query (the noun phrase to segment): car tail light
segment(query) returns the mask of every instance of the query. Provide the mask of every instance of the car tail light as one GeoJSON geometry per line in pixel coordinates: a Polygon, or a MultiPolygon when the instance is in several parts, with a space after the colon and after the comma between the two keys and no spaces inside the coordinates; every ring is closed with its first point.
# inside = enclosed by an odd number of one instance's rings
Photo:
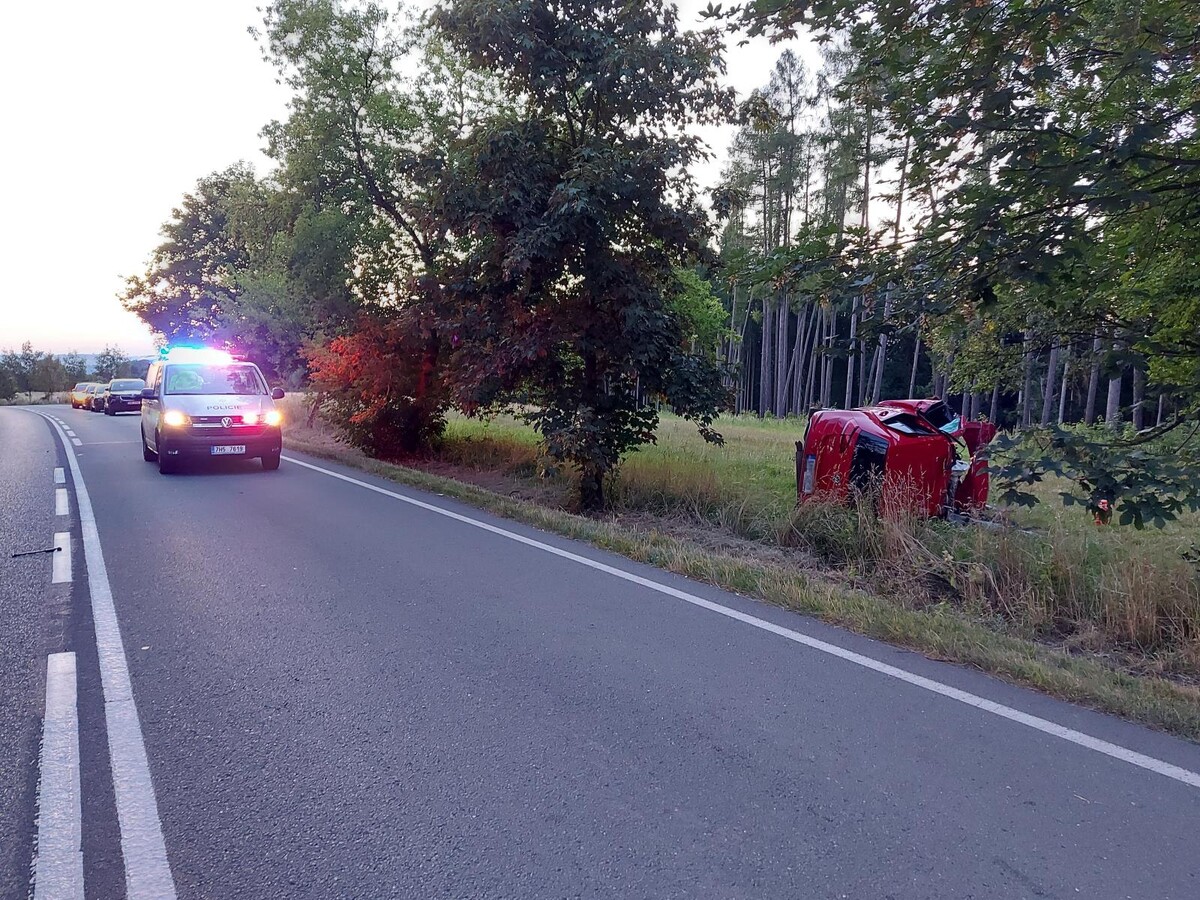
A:
{"type": "Polygon", "coordinates": [[[815,455],[810,454],[805,457],[802,485],[802,493],[806,495],[812,494],[814,490],[815,472],[815,455]]]}

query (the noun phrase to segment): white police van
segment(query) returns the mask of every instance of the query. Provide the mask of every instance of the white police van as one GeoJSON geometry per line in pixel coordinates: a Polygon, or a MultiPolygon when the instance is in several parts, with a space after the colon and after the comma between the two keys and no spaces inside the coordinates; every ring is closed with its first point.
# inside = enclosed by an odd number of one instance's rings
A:
{"type": "Polygon", "coordinates": [[[151,364],[142,393],[141,442],[145,461],[157,461],[161,474],[175,472],[183,460],[206,458],[260,458],[265,470],[276,470],[280,464],[282,415],[273,402],[285,396],[281,388],[270,389],[261,371],[252,363],[236,359],[226,352],[208,348],[175,347],[151,364]]]}

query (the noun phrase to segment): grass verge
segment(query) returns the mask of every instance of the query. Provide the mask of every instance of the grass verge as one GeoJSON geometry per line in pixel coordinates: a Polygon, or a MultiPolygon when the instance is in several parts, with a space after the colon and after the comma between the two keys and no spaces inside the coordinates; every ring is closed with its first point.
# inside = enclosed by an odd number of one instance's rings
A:
{"type": "Polygon", "coordinates": [[[1136,675],[1018,636],[1001,633],[944,602],[913,610],[866,591],[813,576],[788,566],[724,552],[644,526],[580,516],[449,477],[367,457],[322,434],[303,428],[285,438],[287,448],[348,465],[402,484],[447,495],[502,516],[593,545],[710,584],[812,616],[859,633],[911,649],[933,658],[973,666],[1003,679],[1129,719],[1200,742],[1200,689],[1150,675],[1136,675]]]}

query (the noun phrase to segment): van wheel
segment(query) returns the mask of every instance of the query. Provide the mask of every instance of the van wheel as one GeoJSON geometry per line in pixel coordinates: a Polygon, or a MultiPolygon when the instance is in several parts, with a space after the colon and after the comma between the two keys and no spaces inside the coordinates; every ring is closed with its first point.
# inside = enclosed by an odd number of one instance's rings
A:
{"type": "Polygon", "coordinates": [[[157,459],[157,455],[155,452],[150,450],[143,434],[141,436],[141,440],[143,452],[143,459],[148,462],[153,462],[157,459]]]}
{"type": "Polygon", "coordinates": [[[261,458],[263,469],[267,471],[273,471],[279,469],[281,457],[280,452],[265,454],[261,458]]]}
{"type": "Polygon", "coordinates": [[[178,471],[178,460],[172,458],[162,450],[161,440],[156,440],[156,444],[160,449],[157,454],[159,473],[165,475],[174,473],[178,471]]]}

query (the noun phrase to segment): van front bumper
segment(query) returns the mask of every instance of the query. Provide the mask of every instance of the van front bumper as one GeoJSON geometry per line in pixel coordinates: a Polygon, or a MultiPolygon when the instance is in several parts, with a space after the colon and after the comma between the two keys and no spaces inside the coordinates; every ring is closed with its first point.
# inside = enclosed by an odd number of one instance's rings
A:
{"type": "Polygon", "coordinates": [[[252,458],[279,454],[282,448],[281,428],[264,427],[256,430],[257,434],[195,434],[193,429],[182,428],[164,431],[160,434],[158,452],[172,458],[252,458]],[[213,447],[240,447],[246,448],[243,452],[234,453],[214,451],[213,447]]]}

